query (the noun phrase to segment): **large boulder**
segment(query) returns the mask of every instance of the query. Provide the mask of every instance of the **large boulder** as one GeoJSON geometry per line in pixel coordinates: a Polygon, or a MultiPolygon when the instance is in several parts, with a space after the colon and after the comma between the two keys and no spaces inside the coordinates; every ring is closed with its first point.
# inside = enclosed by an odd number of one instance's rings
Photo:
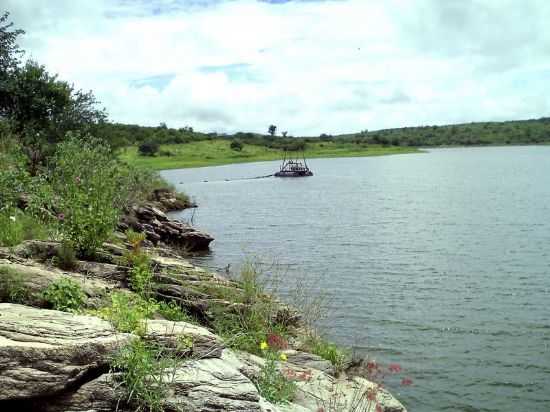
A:
{"type": "Polygon", "coordinates": [[[2,303],[0,307],[0,400],[4,400],[48,396],[65,391],[89,380],[91,376],[98,375],[108,369],[109,358],[120,348],[131,340],[131,335],[117,333],[109,323],[98,318],[90,316],[83,316],[59,311],[39,309],[21,305],[2,303]]]}

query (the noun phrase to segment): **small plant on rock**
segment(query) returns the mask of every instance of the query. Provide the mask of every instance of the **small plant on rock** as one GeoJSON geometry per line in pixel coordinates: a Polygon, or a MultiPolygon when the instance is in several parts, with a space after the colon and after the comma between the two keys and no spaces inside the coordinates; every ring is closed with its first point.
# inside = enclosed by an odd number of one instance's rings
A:
{"type": "Polygon", "coordinates": [[[324,339],[316,335],[310,335],[305,344],[305,348],[312,353],[317,355],[326,360],[330,361],[334,367],[337,374],[343,371],[348,361],[350,355],[335,344],[324,339]]]}
{"type": "Polygon", "coordinates": [[[42,296],[44,299],[53,309],[58,310],[72,312],[79,310],[85,304],[86,296],[79,284],[72,280],[67,278],[61,278],[52,283],[42,292],[42,296]]]}
{"type": "MultiPolygon", "coordinates": [[[[281,373],[277,363],[287,361],[286,354],[278,352],[281,348],[271,346],[265,341],[260,342],[260,349],[265,359],[265,363],[261,369],[258,377],[254,382],[261,396],[271,402],[278,403],[288,403],[292,401],[295,395],[297,388],[296,384],[281,373]]],[[[285,340],[281,338],[281,342],[285,340]]],[[[272,340],[274,342],[280,340],[272,340]]]]}
{"type": "Polygon", "coordinates": [[[0,266],[0,302],[17,303],[25,303],[28,296],[28,291],[23,282],[22,275],[18,272],[6,266],[0,266]]]}
{"type": "Polygon", "coordinates": [[[93,313],[111,322],[116,329],[122,332],[134,332],[138,334],[145,334],[146,325],[144,321],[152,316],[158,309],[158,304],[152,299],[147,300],[138,295],[121,292],[116,292],[111,295],[111,301],[110,305],[102,308],[93,313]]]}
{"type": "Polygon", "coordinates": [[[161,349],[144,343],[139,338],[120,350],[120,351],[111,362],[112,370],[117,373],[115,376],[119,379],[126,393],[126,397],[125,402],[135,407],[136,411],[159,412],[164,411],[163,402],[167,394],[167,386],[170,368],[172,364],[171,360],[164,357],[161,349]]]}
{"type": "Polygon", "coordinates": [[[158,313],[166,319],[171,321],[175,321],[194,322],[194,321],[191,317],[183,308],[173,301],[167,302],[159,302],[158,307],[158,313]]]}
{"type": "Polygon", "coordinates": [[[56,255],[52,259],[52,263],[56,266],[64,270],[72,270],[76,268],[78,264],[74,248],[70,242],[64,240],[61,244],[57,251],[56,255]]]}
{"type": "Polygon", "coordinates": [[[129,229],[126,233],[127,238],[131,248],[125,255],[126,263],[131,266],[130,273],[130,285],[135,292],[145,299],[149,298],[151,293],[152,280],[153,274],[151,270],[151,262],[147,253],[142,250],[142,244],[146,238],[145,233],[139,233],[129,229]]]}

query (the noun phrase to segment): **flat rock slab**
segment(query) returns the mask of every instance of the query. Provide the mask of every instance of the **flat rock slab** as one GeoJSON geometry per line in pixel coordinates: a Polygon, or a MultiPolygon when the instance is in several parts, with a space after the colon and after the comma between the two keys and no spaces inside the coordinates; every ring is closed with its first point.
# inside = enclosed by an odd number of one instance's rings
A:
{"type": "Polygon", "coordinates": [[[108,360],[116,351],[132,339],[131,335],[117,333],[109,323],[98,318],[90,316],[82,316],[59,311],[39,309],[21,305],[2,303],[0,307],[0,400],[29,398],[50,395],[64,391],[89,379],[91,375],[98,374],[108,367],[108,360]]]}
{"type": "Polygon", "coordinates": [[[170,384],[170,393],[167,398],[165,405],[166,410],[190,410],[198,412],[233,411],[262,411],[259,395],[253,383],[233,366],[221,359],[203,359],[196,361],[191,361],[181,367],[176,371],[170,384]]]}
{"type": "Polygon", "coordinates": [[[333,365],[328,361],[324,359],[317,355],[306,352],[294,350],[284,350],[283,353],[287,356],[288,362],[289,362],[304,368],[316,369],[331,375],[335,375],[335,370],[333,365]]]}

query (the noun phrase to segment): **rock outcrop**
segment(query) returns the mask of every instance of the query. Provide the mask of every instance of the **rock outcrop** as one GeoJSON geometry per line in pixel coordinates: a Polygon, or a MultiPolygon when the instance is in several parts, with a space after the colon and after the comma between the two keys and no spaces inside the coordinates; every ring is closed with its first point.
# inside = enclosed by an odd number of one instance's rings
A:
{"type": "Polygon", "coordinates": [[[98,318],[89,316],[81,316],[59,311],[40,309],[16,304],[0,303],[0,400],[32,398],[48,396],[69,390],[108,370],[109,358],[116,350],[129,342],[130,335],[117,333],[109,323],[98,318]]]}
{"type": "Polygon", "coordinates": [[[64,279],[70,279],[79,285],[87,297],[87,305],[91,307],[96,307],[108,292],[120,286],[120,282],[99,278],[90,277],[80,273],[70,272],[66,272],[54,267],[49,267],[38,263],[29,259],[16,262],[6,259],[0,259],[0,269],[7,268],[17,277],[20,286],[24,291],[24,295],[21,300],[27,305],[41,307],[46,307],[47,305],[41,292],[45,290],[51,283],[64,279]]]}
{"type": "Polygon", "coordinates": [[[124,216],[118,227],[124,230],[131,228],[136,231],[143,232],[146,234],[148,240],[154,244],[164,244],[184,249],[188,251],[196,251],[208,249],[210,243],[214,240],[210,235],[182,222],[168,218],[162,210],[150,205],[144,205],[140,206],[134,206],[125,217],[124,216]]]}
{"type": "Polygon", "coordinates": [[[184,195],[179,194],[172,190],[163,188],[161,189],[156,189],[150,194],[149,200],[153,206],[165,212],[182,210],[184,209],[197,207],[194,203],[184,195]]]}
{"type": "MultiPolygon", "coordinates": [[[[44,412],[79,412],[136,411],[136,405],[127,402],[128,395],[118,372],[112,370],[111,360],[121,348],[136,339],[140,339],[176,359],[160,377],[155,377],[155,382],[162,382],[164,394],[161,400],[163,411],[185,410],[202,412],[235,411],[280,412],[331,411],[330,406],[337,398],[342,410],[348,410],[353,400],[368,393],[384,412],[405,412],[405,408],[387,391],[360,377],[334,376],[334,369],[330,363],[316,355],[298,350],[298,344],[289,343],[290,347],[283,351],[289,361],[277,363],[277,369],[297,386],[296,396],[290,404],[275,405],[262,398],[255,384],[266,361],[261,357],[227,348],[221,338],[207,328],[217,313],[213,309],[238,313],[249,305],[241,284],[195,266],[167,249],[147,249],[151,257],[155,286],[153,292],[156,299],[180,304],[201,320],[202,325],[158,319],[147,320],[139,336],[119,333],[107,322],[98,318],[10,303],[0,303],[0,410],[44,412]]],[[[121,264],[124,247],[106,244],[100,249],[101,262],[78,262],[73,272],[56,269],[49,262],[59,244],[55,242],[27,242],[14,249],[0,249],[0,268],[6,266],[20,277],[20,281],[31,295],[37,296],[38,301],[29,300],[28,305],[41,306],[40,291],[53,281],[68,277],[79,283],[92,302],[115,288],[124,290],[128,285],[128,268],[121,264]]],[[[266,295],[273,305],[272,319],[284,318],[287,325],[299,324],[299,313],[266,295]]]]}

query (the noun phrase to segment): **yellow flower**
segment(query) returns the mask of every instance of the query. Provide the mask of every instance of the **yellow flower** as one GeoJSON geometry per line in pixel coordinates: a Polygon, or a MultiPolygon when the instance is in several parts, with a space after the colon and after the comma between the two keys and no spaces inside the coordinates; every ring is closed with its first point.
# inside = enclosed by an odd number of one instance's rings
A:
{"type": "Polygon", "coordinates": [[[283,361],[287,361],[287,357],[286,354],[282,353],[280,355],[280,360],[283,361]]]}
{"type": "Polygon", "coordinates": [[[268,349],[268,345],[267,342],[263,341],[262,341],[260,345],[260,349],[263,350],[264,350],[268,349]]]}

